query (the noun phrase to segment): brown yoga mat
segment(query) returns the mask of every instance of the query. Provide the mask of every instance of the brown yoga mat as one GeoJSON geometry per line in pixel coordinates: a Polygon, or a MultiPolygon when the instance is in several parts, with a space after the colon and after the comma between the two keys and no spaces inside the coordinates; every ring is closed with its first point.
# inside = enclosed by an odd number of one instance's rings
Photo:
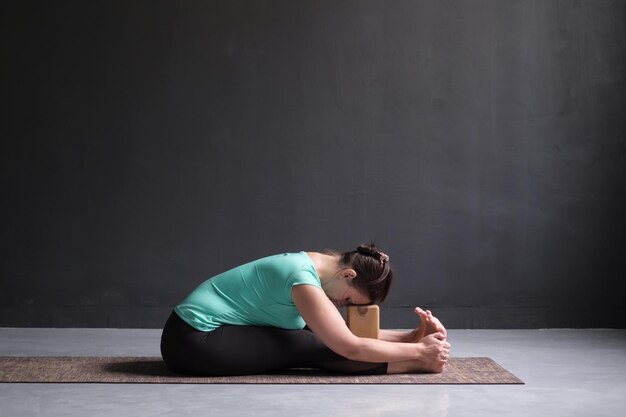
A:
{"type": "Polygon", "coordinates": [[[168,370],[160,357],[0,357],[0,382],[7,383],[148,383],[175,384],[523,384],[523,382],[491,359],[483,357],[451,358],[442,374],[431,374],[363,375],[362,376],[329,374],[317,370],[307,369],[291,370],[259,375],[222,377],[200,377],[180,375],[168,370]]]}

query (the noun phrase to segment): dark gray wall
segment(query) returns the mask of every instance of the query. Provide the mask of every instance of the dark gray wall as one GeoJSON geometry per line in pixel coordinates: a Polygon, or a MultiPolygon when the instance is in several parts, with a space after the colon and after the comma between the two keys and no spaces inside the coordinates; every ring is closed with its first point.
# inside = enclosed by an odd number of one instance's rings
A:
{"type": "Polygon", "coordinates": [[[451,328],[623,327],[626,227],[625,41],[626,3],[619,1],[225,1],[3,2],[0,17],[2,134],[0,326],[161,327],[172,307],[205,278],[241,263],[277,252],[331,248],[347,250],[373,238],[390,254],[398,278],[383,311],[383,325],[408,328],[416,324],[410,305],[429,307],[451,328]]]}

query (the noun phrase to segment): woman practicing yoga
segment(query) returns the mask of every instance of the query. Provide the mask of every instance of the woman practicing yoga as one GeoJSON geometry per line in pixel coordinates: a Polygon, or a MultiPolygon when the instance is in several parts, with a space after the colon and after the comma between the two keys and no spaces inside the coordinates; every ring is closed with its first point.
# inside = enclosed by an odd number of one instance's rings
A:
{"type": "Polygon", "coordinates": [[[161,354],[168,367],[178,373],[209,376],[255,374],[297,367],[306,367],[347,374],[370,374],[424,372],[442,372],[450,351],[445,327],[428,311],[414,309],[420,318],[419,328],[408,332],[381,330],[379,339],[359,338],[350,331],[338,310],[341,306],[381,303],[387,295],[393,276],[388,256],[373,245],[360,245],[356,250],[342,253],[332,251],[287,253],[270,256],[245,264],[210,278],[201,284],[175,307],[164,327],[161,340],[161,354]]]}

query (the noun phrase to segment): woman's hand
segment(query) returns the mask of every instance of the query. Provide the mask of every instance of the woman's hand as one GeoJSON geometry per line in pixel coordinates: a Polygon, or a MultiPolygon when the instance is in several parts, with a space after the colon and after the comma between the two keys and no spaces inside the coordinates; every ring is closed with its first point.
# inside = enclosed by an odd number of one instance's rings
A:
{"type": "Polygon", "coordinates": [[[447,362],[450,352],[451,345],[446,341],[446,337],[443,333],[437,332],[424,336],[419,343],[422,347],[422,354],[419,361],[423,364],[424,369],[433,372],[442,372],[444,367],[447,362]]]}
{"type": "Polygon", "coordinates": [[[410,342],[416,343],[421,341],[426,336],[436,333],[440,333],[443,335],[444,339],[447,338],[447,332],[445,328],[437,318],[433,316],[430,310],[425,311],[419,307],[415,307],[415,311],[420,318],[420,322],[419,327],[414,330],[410,333],[410,342]]]}

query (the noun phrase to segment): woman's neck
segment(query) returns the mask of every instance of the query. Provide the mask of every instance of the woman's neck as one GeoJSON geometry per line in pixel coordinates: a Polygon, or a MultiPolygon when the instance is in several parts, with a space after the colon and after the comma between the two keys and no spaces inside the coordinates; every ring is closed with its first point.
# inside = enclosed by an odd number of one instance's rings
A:
{"type": "Polygon", "coordinates": [[[313,261],[317,272],[321,282],[324,283],[330,280],[336,273],[340,269],[339,265],[340,257],[339,255],[329,255],[317,252],[306,252],[313,261]]]}

